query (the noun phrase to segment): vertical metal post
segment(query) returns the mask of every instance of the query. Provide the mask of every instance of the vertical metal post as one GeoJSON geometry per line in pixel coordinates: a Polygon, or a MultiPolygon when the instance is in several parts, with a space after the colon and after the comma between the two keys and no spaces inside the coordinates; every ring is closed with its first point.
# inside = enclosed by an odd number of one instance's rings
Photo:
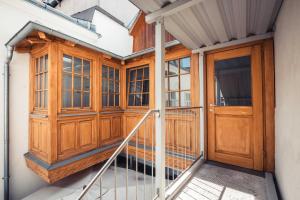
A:
{"type": "Polygon", "coordinates": [[[164,60],[165,56],[165,33],[164,20],[165,19],[161,18],[156,21],[155,30],[155,105],[157,110],[159,110],[159,115],[156,116],[155,124],[156,136],[156,146],[155,150],[156,150],[155,156],[156,172],[156,188],[159,199],[161,200],[165,199],[165,131],[166,133],[165,126],[165,72],[164,74],[165,68],[164,60]]]}
{"type": "Polygon", "coordinates": [[[205,53],[201,52],[199,54],[199,73],[200,91],[200,118],[200,138],[199,136],[200,142],[200,156],[202,152],[204,156],[204,151],[205,149],[204,144],[205,146],[204,137],[204,127],[205,123],[204,116],[204,96],[205,95],[204,92],[204,54],[205,53]]]}

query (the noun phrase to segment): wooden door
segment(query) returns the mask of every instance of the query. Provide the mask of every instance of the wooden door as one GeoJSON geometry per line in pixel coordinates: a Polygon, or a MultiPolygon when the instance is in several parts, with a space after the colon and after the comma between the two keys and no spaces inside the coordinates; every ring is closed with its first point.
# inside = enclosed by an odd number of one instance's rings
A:
{"type": "Polygon", "coordinates": [[[261,46],[256,46],[246,47],[209,54],[207,56],[207,96],[208,130],[208,159],[252,169],[259,170],[263,170],[263,130],[262,95],[262,78],[261,55],[261,46]]]}

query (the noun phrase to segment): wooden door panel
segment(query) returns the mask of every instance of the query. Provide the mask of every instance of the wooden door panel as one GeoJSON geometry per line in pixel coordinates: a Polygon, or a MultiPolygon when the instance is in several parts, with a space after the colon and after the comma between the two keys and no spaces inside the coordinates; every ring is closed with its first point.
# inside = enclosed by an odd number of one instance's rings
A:
{"type": "Polygon", "coordinates": [[[58,150],[58,154],[61,155],[68,154],[66,153],[76,151],[76,126],[75,122],[67,122],[69,123],[64,123],[60,124],[60,129],[58,135],[59,146],[58,150]]]}
{"type": "Polygon", "coordinates": [[[216,126],[215,130],[216,138],[216,152],[242,156],[251,157],[251,144],[252,138],[251,134],[252,130],[252,121],[251,117],[232,116],[220,115],[216,115],[216,126]]]}

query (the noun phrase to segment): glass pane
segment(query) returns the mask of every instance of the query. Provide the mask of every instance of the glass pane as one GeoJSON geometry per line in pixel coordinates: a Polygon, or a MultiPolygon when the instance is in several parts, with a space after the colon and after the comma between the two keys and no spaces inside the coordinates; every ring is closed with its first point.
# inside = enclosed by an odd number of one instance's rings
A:
{"type": "Polygon", "coordinates": [[[89,91],[90,89],[90,79],[85,77],[83,79],[83,87],[84,91],[89,91]]]}
{"type": "Polygon", "coordinates": [[[184,75],[180,75],[180,89],[183,90],[189,90],[190,88],[190,74],[186,74],[184,75]]]}
{"type": "Polygon", "coordinates": [[[72,72],[72,57],[67,55],[64,55],[63,58],[63,71],[68,72],[72,72]]]}
{"type": "Polygon", "coordinates": [[[42,107],[42,99],[43,93],[41,92],[39,92],[39,98],[38,96],[39,100],[39,104],[38,107],[42,107]]]}
{"type": "Polygon", "coordinates": [[[40,74],[39,77],[39,87],[38,87],[40,91],[42,89],[43,79],[43,74],[40,74]]]}
{"type": "Polygon", "coordinates": [[[74,79],[74,89],[77,90],[81,90],[81,76],[76,76],[75,74],[74,79]]]}
{"type": "Polygon", "coordinates": [[[171,75],[178,75],[179,67],[179,61],[177,60],[172,60],[174,61],[169,61],[169,71],[168,75],[170,76],[171,75]]]}
{"type": "Polygon", "coordinates": [[[64,73],[63,78],[63,89],[71,89],[72,87],[72,76],[73,75],[64,73]]]}
{"type": "Polygon", "coordinates": [[[102,95],[102,105],[103,107],[108,106],[108,99],[107,101],[108,96],[106,95],[102,95]]]}
{"type": "Polygon", "coordinates": [[[168,76],[168,62],[165,62],[165,76],[168,76]]]}
{"type": "Polygon", "coordinates": [[[45,72],[49,71],[48,70],[48,55],[45,55],[45,72]]]}
{"type": "Polygon", "coordinates": [[[142,92],[142,81],[137,81],[136,84],[136,92],[138,93],[142,92]]]}
{"type": "Polygon", "coordinates": [[[115,95],[115,106],[119,106],[119,95],[115,95]]]}
{"type": "Polygon", "coordinates": [[[251,60],[250,56],[245,56],[243,57],[234,58],[225,60],[215,61],[215,88],[216,102],[215,102],[217,106],[252,106],[251,77],[251,60]]]}
{"type": "Polygon", "coordinates": [[[136,74],[136,70],[132,70],[131,72],[130,70],[130,81],[134,81],[135,79],[136,74]]]}
{"type": "Polygon", "coordinates": [[[44,91],[44,107],[47,108],[48,106],[48,91],[44,91]]]}
{"type": "Polygon", "coordinates": [[[114,79],[114,68],[109,67],[109,77],[110,79],[114,79]]]}
{"type": "Polygon", "coordinates": [[[165,81],[165,91],[168,91],[169,90],[168,79],[166,76],[165,81]]]}
{"type": "Polygon", "coordinates": [[[149,92],[149,80],[144,80],[143,83],[143,92],[149,92]]]}
{"type": "Polygon", "coordinates": [[[102,66],[102,77],[104,78],[108,78],[108,67],[106,66],[102,66]]]}
{"type": "Polygon", "coordinates": [[[171,107],[175,107],[179,106],[179,92],[170,92],[169,95],[169,106],[171,107]]]}
{"type": "Polygon", "coordinates": [[[114,81],[113,80],[109,80],[109,91],[110,93],[114,93],[114,81]]]}
{"type": "Polygon", "coordinates": [[[44,89],[47,89],[48,87],[48,73],[45,73],[44,76],[44,89]]]}
{"type": "Polygon", "coordinates": [[[173,76],[175,77],[169,77],[169,88],[171,91],[175,90],[179,90],[179,80],[178,76],[173,76]]]}
{"type": "Polygon", "coordinates": [[[83,73],[82,72],[82,60],[79,58],[74,57],[74,73],[79,74],[83,73]]]}
{"type": "Polygon", "coordinates": [[[134,82],[130,82],[129,88],[129,92],[132,93],[134,93],[135,86],[134,82]]]}
{"type": "Polygon", "coordinates": [[[83,97],[83,107],[89,107],[89,103],[90,105],[89,101],[90,97],[90,93],[88,92],[84,92],[83,97]]]}
{"type": "Polygon", "coordinates": [[[44,57],[40,57],[40,65],[39,68],[40,66],[39,72],[44,72],[44,57]]]}
{"type": "Polygon", "coordinates": [[[83,71],[85,76],[90,76],[90,61],[84,60],[83,61],[83,71]]]}
{"type": "Polygon", "coordinates": [[[35,92],[35,107],[38,107],[38,92],[35,92]]]}
{"type": "Polygon", "coordinates": [[[39,77],[37,74],[35,77],[35,90],[38,90],[39,88],[39,77]]]}
{"type": "Polygon", "coordinates": [[[39,60],[40,59],[36,58],[36,65],[35,72],[36,74],[39,73],[39,60]]]}
{"type": "Polygon", "coordinates": [[[102,91],[103,93],[107,93],[108,91],[108,80],[106,79],[102,79],[102,91]]]}
{"type": "Polygon", "coordinates": [[[71,104],[71,91],[63,91],[63,107],[66,108],[73,106],[71,104]]]}
{"type": "Polygon", "coordinates": [[[111,94],[109,96],[109,106],[114,106],[114,96],[115,95],[111,94]]]}
{"type": "Polygon", "coordinates": [[[166,105],[164,106],[168,107],[170,106],[169,103],[169,93],[166,93],[165,95],[165,99],[166,105]]]}
{"type": "Polygon", "coordinates": [[[119,80],[119,70],[117,68],[115,71],[115,80],[119,80]]]}
{"type": "Polygon", "coordinates": [[[143,74],[143,69],[138,69],[137,72],[137,80],[142,80],[143,74]]]}
{"type": "Polygon", "coordinates": [[[134,96],[132,93],[130,96],[129,94],[128,105],[129,106],[133,106],[134,104],[134,96]]]}
{"type": "Polygon", "coordinates": [[[149,67],[145,67],[147,68],[144,68],[144,79],[149,79],[149,67]]]}
{"type": "Polygon", "coordinates": [[[115,82],[115,93],[119,93],[119,82],[115,82]]]}
{"type": "Polygon", "coordinates": [[[142,98],[141,100],[141,94],[135,94],[135,106],[141,106],[142,100],[141,102],[142,98]]]}
{"type": "Polygon", "coordinates": [[[180,59],[180,73],[182,74],[186,73],[190,73],[190,57],[188,57],[186,58],[180,59]]]}
{"type": "Polygon", "coordinates": [[[79,91],[74,91],[73,108],[74,107],[81,107],[81,92],[79,91]]]}
{"type": "Polygon", "coordinates": [[[148,106],[149,102],[149,94],[143,94],[142,99],[142,106],[148,106]]]}
{"type": "Polygon", "coordinates": [[[190,106],[191,106],[190,95],[190,91],[184,91],[180,93],[180,96],[181,106],[185,107],[190,106]]]}

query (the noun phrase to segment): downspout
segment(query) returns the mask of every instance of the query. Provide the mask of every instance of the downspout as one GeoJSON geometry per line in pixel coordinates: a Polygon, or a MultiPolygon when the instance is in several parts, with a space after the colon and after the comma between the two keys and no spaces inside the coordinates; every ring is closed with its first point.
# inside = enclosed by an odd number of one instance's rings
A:
{"type": "Polygon", "coordinates": [[[7,50],[7,55],[5,60],[4,69],[4,175],[3,179],[4,181],[4,200],[9,200],[9,69],[10,63],[12,59],[13,53],[13,47],[9,46],[6,46],[7,50]]]}

